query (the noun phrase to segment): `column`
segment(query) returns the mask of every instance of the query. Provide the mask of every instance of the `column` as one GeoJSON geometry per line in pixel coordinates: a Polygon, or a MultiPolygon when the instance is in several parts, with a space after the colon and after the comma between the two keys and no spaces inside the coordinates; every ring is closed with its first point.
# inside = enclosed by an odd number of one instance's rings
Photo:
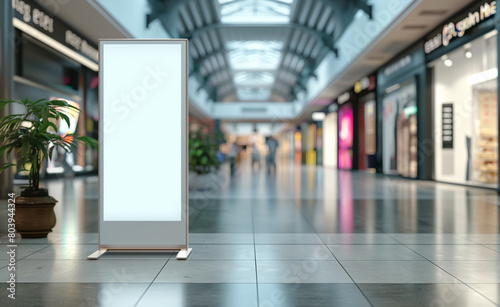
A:
{"type": "MultiPolygon", "coordinates": [[[[12,98],[13,86],[14,65],[15,53],[15,34],[12,22],[13,14],[12,1],[0,1],[0,99],[12,98]]],[[[7,199],[7,193],[13,192],[12,188],[13,173],[10,168],[0,174],[0,199],[7,199]]],[[[9,112],[8,106],[0,112],[0,118],[6,116],[9,112]]],[[[0,164],[6,163],[7,159],[3,155],[0,159],[0,164]]]]}

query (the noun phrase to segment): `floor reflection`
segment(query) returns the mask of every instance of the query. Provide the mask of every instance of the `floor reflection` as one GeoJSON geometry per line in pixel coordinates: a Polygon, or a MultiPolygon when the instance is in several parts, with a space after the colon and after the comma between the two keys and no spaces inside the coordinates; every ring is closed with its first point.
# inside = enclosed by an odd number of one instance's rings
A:
{"type": "MultiPolygon", "coordinates": [[[[96,177],[69,178],[44,182],[58,202],[55,208],[58,223],[48,238],[27,240],[17,237],[19,267],[18,306],[31,306],[38,302],[42,306],[367,306],[496,306],[500,303],[500,272],[499,199],[496,191],[432,182],[417,181],[362,172],[352,172],[312,166],[278,165],[276,174],[267,174],[265,167],[253,168],[243,163],[231,177],[227,165],[213,176],[209,192],[190,191],[190,242],[194,254],[186,261],[176,261],[172,253],[110,252],[97,261],[89,261],[85,258],[97,249],[98,237],[98,181],[96,177]]],[[[6,229],[0,226],[0,279],[7,280],[7,250],[6,229]]],[[[0,206],[0,219],[6,220],[6,206],[0,206]]],[[[4,295],[0,300],[0,306],[8,305],[4,295]]]]}

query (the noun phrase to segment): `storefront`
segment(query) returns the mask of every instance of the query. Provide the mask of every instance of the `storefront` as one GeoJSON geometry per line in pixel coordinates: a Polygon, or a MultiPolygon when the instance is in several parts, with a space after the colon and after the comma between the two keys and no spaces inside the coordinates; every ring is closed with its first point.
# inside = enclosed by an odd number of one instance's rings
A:
{"type": "Polygon", "coordinates": [[[494,188],[498,188],[498,42],[495,24],[498,19],[496,12],[496,1],[480,1],[448,20],[429,35],[425,42],[425,50],[430,79],[429,87],[434,114],[433,122],[435,131],[434,138],[434,179],[439,181],[494,188]]]}
{"type": "Polygon", "coordinates": [[[327,109],[326,116],[322,123],[323,127],[323,165],[329,167],[337,167],[337,161],[338,157],[337,153],[338,147],[338,117],[337,115],[338,105],[334,103],[330,105],[327,109]]]}
{"type": "Polygon", "coordinates": [[[433,150],[426,147],[424,143],[431,131],[426,119],[431,109],[425,105],[425,87],[426,81],[425,58],[422,44],[416,44],[378,71],[377,97],[380,102],[377,107],[378,117],[378,127],[381,132],[382,138],[377,140],[378,146],[381,150],[377,151],[377,162],[384,174],[396,175],[411,178],[429,179],[429,166],[432,162],[428,157],[428,150],[433,150]]]}
{"type": "MultiPolygon", "coordinates": [[[[65,137],[73,134],[84,135],[97,138],[98,108],[98,92],[97,60],[98,54],[96,46],[77,32],[55,17],[49,11],[29,0],[13,0],[12,4],[14,12],[13,24],[15,29],[15,70],[13,98],[17,99],[28,98],[37,100],[41,98],[56,99],[64,99],[81,110],[67,126],[63,121],[56,132],[65,137]]],[[[69,174],[97,172],[97,152],[91,148],[80,145],[70,154],[63,152],[55,152],[52,160],[48,162],[43,171],[45,175],[69,174]]],[[[11,112],[17,112],[22,111],[15,109],[11,112]]]]}
{"type": "Polygon", "coordinates": [[[317,132],[317,127],[315,123],[311,123],[307,124],[307,137],[305,138],[306,144],[305,150],[306,158],[306,164],[309,165],[316,165],[316,161],[317,157],[316,155],[317,137],[316,138],[317,132]]]}
{"type": "Polygon", "coordinates": [[[374,74],[365,77],[358,81],[353,88],[354,96],[353,100],[355,105],[354,116],[355,114],[354,138],[357,145],[357,155],[356,157],[358,165],[357,169],[362,170],[376,171],[376,142],[377,138],[376,119],[376,75],[374,74]]]}
{"type": "Polygon", "coordinates": [[[357,161],[353,159],[357,154],[354,141],[354,101],[352,100],[353,96],[352,92],[349,91],[344,93],[337,98],[337,104],[339,105],[338,114],[338,169],[349,170],[357,168],[357,161]]]}

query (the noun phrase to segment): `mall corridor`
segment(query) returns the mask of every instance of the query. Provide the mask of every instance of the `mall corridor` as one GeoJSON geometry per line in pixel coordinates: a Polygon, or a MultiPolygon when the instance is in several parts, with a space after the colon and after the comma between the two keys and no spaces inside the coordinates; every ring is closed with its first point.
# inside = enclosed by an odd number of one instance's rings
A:
{"type": "MultiPolygon", "coordinates": [[[[362,172],[348,172],[324,167],[279,165],[276,174],[240,166],[231,178],[228,168],[223,166],[204,191],[190,191],[190,242],[193,252],[187,261],[177,261],[173,252],[108,252],[98,261],[90,261],[85,258],[97,249],[97,194],[98,184],[97,177],[82,177],[73,179],[46,181],[46,185],[60,202],[55,208],[58,221],[53,233],[43,239],[17,239],[17,298],[14,306],[27,306],[36,301],[42,306],[283,306],[398,306],[500,306],[500,273],[499,198],[496,191],[433,182],[409,180],[362,172]]],[[[0,255],[0,279],[7,280],[7,246],[2,244],[0,255]]],[[[8,297],[0,296],[0,306],[6,306],[8,297]]],[[[2,205],[1,219],[5,221],[6,213],[2,205]]],[[[5,230],[2,226],[2,243],[6,241],[5,230]]]]}

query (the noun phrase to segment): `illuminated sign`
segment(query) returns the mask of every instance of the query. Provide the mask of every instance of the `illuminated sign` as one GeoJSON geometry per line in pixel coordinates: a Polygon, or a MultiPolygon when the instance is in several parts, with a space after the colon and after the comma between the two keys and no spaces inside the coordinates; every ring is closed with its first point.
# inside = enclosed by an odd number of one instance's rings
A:
{"type": "Polygon", "coordinates": [[[461,17],[458,21],[445,23],[441,31],[435,34],[425,42],[424,47],[425,53],[428,54],[442,46],[447,47],[452,40],[458,37],[463,37],[467,31],[487,19],[496,14],[497,10],[496,1],[489,1],[480,5],[475,9],[470,11],[465,17],[461,17]]]}
{"type": "Polygon", "coordinates": [[[359,81],[355,83],[354,90],[355,93],[357,94],[365,90],[373,90],[375,87],[375,77],[373,74],[372,76],[363,78],[359,81]]]}
{"type": "Polygon", "coordinates": [[[350,99],[350,93],[348,92],[346,92],[344,93],[338,97],[338,103],[341,104],[342,104],[349,101],[350,99]]]}
{"type": "Polygon", "coordinates": [[[72,29],[56,18],[51,17],[53,14],[46,12],[32,0],[12,0],[12,6],[15,18],[35,28],[60,43],[96,62],[98,61],[98,51],[91,43],[84,39],[72,29]]]}
{"type": "Polygon", "coordinates": [[[387,77],[393,74],[410,65],[412,61],[412,56],[410,55],[408,55],[400,59],[394,63],[390,65],[386,68],[383,70],[385,76],[387,77]]]}

